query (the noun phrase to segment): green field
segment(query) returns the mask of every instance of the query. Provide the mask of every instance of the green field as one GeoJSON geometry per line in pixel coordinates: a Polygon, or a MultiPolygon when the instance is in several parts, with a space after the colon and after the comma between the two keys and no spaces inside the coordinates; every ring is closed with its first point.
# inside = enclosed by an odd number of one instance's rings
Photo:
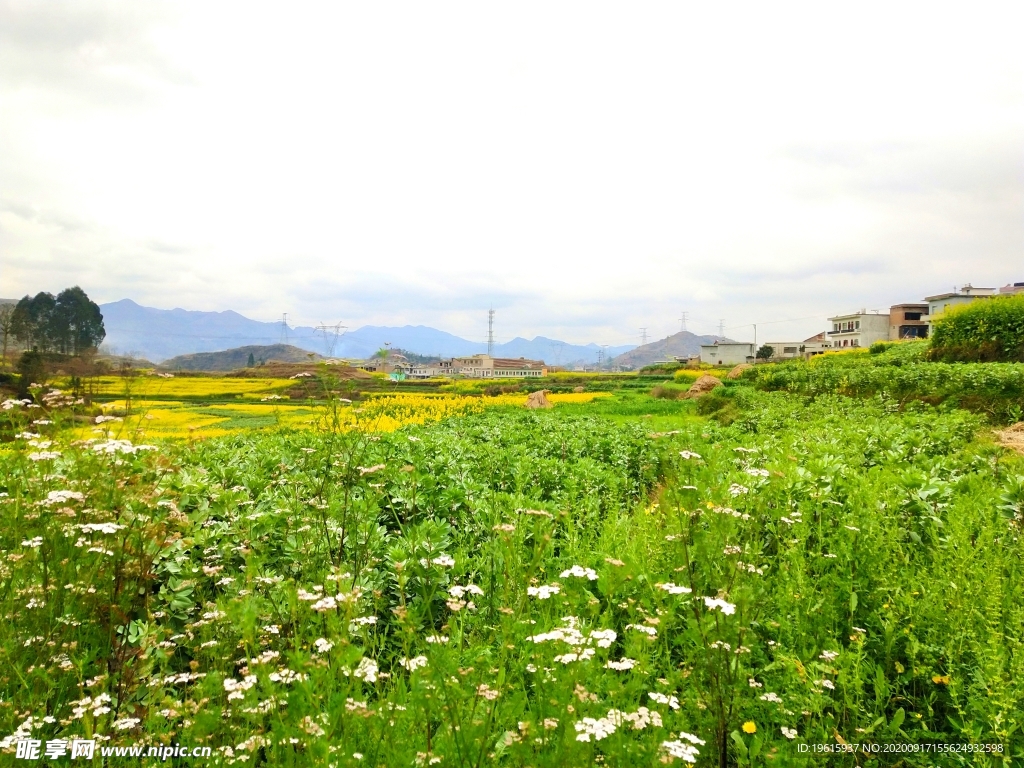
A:
{"type": "MultiPolygon", "coordinates": [[[[246,430],[198,442],[166,441],[147,451],[119,441],[77,442],[62,434],[18,439],[0,454],[0,598],[4,619],[0,633],[0,749],[12,753],[17,739],[109,738],[109,744],[210,745],[215,765],[359,766],[805,765],[1011,765],[1023,759],[1024,609],[1019,535],[1024,505],[1024,460],[993,443],[986,410],[883,390],[849,392],[849,381],[886,381],[848,361],[845,383],[822,384],[826,364],[765,368],[696,402],[652,397],[638,387],[536,413],[509,404],[387,431],[334,430],[324,417],[316,429],[239,422],[246,430]],[[815,745],[866,745],[857,753],[807,753],[815,745]]],[[[999,390],[1001,415],[1019,401],[999,390]]]]}

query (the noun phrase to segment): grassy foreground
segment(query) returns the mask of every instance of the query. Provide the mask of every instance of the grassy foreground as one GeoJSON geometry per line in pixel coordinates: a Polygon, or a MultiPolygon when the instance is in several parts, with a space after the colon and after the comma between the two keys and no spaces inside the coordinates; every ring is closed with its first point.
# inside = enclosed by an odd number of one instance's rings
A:
{"type": "Polygon", "coordinates": [[[214,764],[539,766],[696,764],[701,765],[989,765],[1023,760],[1024,624],[1019,528],[1024,510],[1024,466],[984,439],[979,418],[965,412],[824,395],[811,402],[795,395],[733,387],[729,426],[697,416],[694,404],[630,394],[533,414],[506,406],[380,431],[347,430],[344,411],[321,414],[320,430],[270,430],[145,451],[125,439],[43,445],[36,438],[0,455],[0,749],[12,753],[18,738],[96,737],[111,742],[211,745],[214,764]],[[801,745],[903,744],[901,751],[814,755],[801,745]],[[912,751],[970,744],[969,752],[912,751]]]}

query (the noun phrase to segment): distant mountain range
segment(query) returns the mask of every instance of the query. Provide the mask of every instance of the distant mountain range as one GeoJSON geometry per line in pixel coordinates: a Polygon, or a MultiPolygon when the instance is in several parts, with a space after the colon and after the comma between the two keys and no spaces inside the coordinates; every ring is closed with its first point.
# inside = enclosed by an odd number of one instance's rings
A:
{"type": "MultiPolygon", "coordinates": [[[[120,354],[136,354],[156,362],[161,362],[180,355],[218,351],[250,345],[290,344],[301,349],[325,355],[330,352],[330,341],[312,327],[288,327],[286,335],[281,323],[254,321],[234,311],[205,312],[180,309],[166,310],[144,307],[128,299],[100,305],[107,334],[104,344],[120,354]]],[[[472,341],[423,325],[396,327],[365,326],[353,331],[345,332],[336,339],[332,354],[336,357],[366,359],[386,344],[417,354],[447,357],[476,354],[486,350],[486,343],[472,341]]],[[[494,346],[494,356],[539,359],[554,365],[594,364],[601,350],[598,344],[576,345],[541,337],[530,340],[518,338],[494,346]]],[[[605,354],[610,358],[634,349],[635,345],[609,346],[605,354]]]]}
{"type": "Polygon", "coordinates": [[[638,368],[658,361],[672,360],[676,357],[682,357],[699,354],[701,344],[713,344],[717,341],[728,342],[728,338],[711,335],[696,335],[687,331],[682,331],[664,339],[643,345],[619,355],[611,360],[612,366],[621,366],[629,368],[638,368]]]}

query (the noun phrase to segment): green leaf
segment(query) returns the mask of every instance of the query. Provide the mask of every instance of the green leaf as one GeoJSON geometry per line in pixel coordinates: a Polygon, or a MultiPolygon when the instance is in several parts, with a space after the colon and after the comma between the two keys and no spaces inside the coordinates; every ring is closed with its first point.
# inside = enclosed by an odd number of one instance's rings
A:
{"type": "Polygon", "coordinates": [[[748,749],[739,731],[735,730],[731,732],[730,736],[737,746],[737,749],[742,758],[746,759],[748,755],[748,749]]]}
{"type": "Polygon", "coordinates": [[[851,614],[855,612],[858,604],[858,595],[856,592],[852,592],[850,598],[850,610],[851,614]]]}
{"type": "Polygon", "coordinates": [[[893,716],[890,726],[893,730],[898,730],[904,721],[905,719],[905,711],[901,706],[896,712],[893,716]]]}

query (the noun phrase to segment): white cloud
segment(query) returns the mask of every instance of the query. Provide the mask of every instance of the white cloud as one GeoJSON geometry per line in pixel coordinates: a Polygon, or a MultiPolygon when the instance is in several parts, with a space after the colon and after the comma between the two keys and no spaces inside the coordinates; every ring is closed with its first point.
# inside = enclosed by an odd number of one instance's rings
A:
{"type": "Polygon", "coordinates": [[[499,335],[543,335],[611,343],[634,342],[642,325],[655,337],[677,330],[680,311],[688,310],[691,330],[713,332],[720,318],[741,337],[744,323],[820,317],[772,326],[772,334],[813,334],[829,313],[911,299],[964,282],[993,285],[1020,278],[1024,201],[1021,176],[1024,82],[1013,8],[1004,3],[947,13],[934,5],[614,5],[597,3],[229,5],[78,4],[57,15],[41,4],[8,3],[0,15],[0,294],[16,295],[78,283],[101,301],[128,297],[153,306],[236,310],[263,320],[287,311],[299,322],[422,323],[481,338],[488,305],[499,309],[499,335]]]}

